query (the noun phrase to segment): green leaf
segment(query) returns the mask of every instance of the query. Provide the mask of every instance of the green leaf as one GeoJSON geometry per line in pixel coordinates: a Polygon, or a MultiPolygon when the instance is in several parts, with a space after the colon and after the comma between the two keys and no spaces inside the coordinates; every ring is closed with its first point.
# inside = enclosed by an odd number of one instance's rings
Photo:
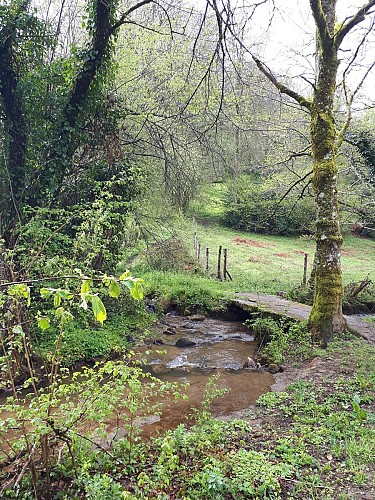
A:
{"type": "Polygon", "coordinates": [[[61,297],[57,292],[54,297],[54,307],[57,308],[60,306],[61,302],[61,297]]]}
{"type": "Polygon", "coordinates": [[[50,296],[52,292],[51,289],[43,288],[41,288],[40,293],[41,297],[46,298],[50,296]]]}
{"type": "Polygon", "coordinates": [[[110,282],[109,289],[109,293],[110,297],[118,298],[120,294],[121,290],[119,285],[114,280],[110,282]]]}
{"type": "Polygon", "coordinates": [[[125,281],[125,286],[126,286],[130,289],[132,289],[135,285],[133,281],[127,281],[129,280],[125,281]]]}
{"type": "Polygon", "coordinates": [[[58,291],[57,289],[57,294],[62,298],[67,300],[71,300],[73,298],[73,294],[68,290],[63,289],[59,289],[58,291]]]}
{"type": "Polygon", "coordinates": [[[130,287],[130,292],[133,298],[137,300],[141,300],[142,299],[144,295],[143,291],[143,287],[141,283],[139,282],[135,282],[133,287],[131,289],[130,287]]]}
{"type": "Polygon", "coordinates": [[[50,322],[48,318],[46,317],[42,317],[38,318],[38,327],[42,329],[43,331],[48,329],[50,326],[50,322]]]}
{"type": "Polygon", "coordinates": [[[119,280],[122,281],[131,276],[131,274],[129,270],[127,270],[120,276],[119,280]]]}
{"type": "Polygon", "coordinates": [[[96,320],[100,322],[102,325],[104,321],[105,321],[107,316],[105,307],[101,299],[97,296],[93,296],[92,299],[92,309],[96,320]]]}
{"type": "Polygon", "coordinates": [[[82,282],[81,289],[81,294],[85,294],[85,293],[89,292],[91,283],[91,280],[85,280],[82,282]]]}

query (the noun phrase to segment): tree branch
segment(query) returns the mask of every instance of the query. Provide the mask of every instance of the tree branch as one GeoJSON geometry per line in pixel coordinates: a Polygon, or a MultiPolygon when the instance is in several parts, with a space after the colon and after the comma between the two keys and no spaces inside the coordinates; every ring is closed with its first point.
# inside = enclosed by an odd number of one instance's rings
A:
{"type": "Polygon", "coordinates": [[[307,108],[310,112],[312,104],[310,100],[294,91],[277,80],[268,69],[264,66],[262,62],[254,56],[252,57],[258,68],[268,79],[279,91],[282,94],[286,94],[297,102],[301,106],[307,108]]]}
{"type": "Polygon", "coordinates": [[[322,5],[321,0],[310,0],[310,6],[315,22],[317,28],[321,39],[325,40],[330,37],[330,36],[327,24],[322,5]]]}
{"type": "Polygon", "coordinates": [[[126,18],[133,12],[146,5],[155,1],[153,0],[142,0],[128,9],[127,11],[123,13],[118,21],[113,25],[111,29],[112,33],[113,33],[122,25],[126,22],[126,18]]]}
{"type": "MultiPolygon", "coordinates": [[[[369,0],[366,4],[361,7],[354,16],[352,16],[350,20],[345,24],[341,27],[335,35],[335,39],[338,47],[341,44],[344,38],[354,27],[360,23],[365,19],[366,15],[370,13],[370,9],[375,6],[375,0],[369,0]]],[[[310,0],[311,4],[314,0],[310,0]]]]}

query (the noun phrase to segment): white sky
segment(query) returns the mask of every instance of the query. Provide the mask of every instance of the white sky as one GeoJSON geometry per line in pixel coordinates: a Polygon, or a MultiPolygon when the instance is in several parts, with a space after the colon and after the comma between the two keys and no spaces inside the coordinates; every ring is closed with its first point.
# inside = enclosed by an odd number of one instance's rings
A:
{"type": "MultiPolygon", "coordinates": [[[[277,10],[271,26],[265,36],[264,30],[268,23],[269,7],[265,6],[258,13],[251,24],[250,31],[257,38],[264,42],[259,50],[259,55],[267,64],[273,72],[287,75],[295,79],[294,83],[298,89],[306,88],[306,82],[300,78],[301,74],[309,80],[313,81],[315,43],[314,39],[315,28],[309,5],[309,0],[274,0],[277,10]]],[[[349,86],[353,89],[357,86],[369,64],[375,60],[375,30],[369,37],[373,44],[368,43],[361,55],[356,66],[348,79],[349,86]]],[[[366,0],[337,0],[337,21],[342,21],[346,18],[351,16],[364,4],[366,0]]],[[[375,69],[373,69],[362,89],[358,96],[358,105],[364,101],[375,101],[375,69]]],[[[355,47],[360,36],[361,27],[349,35],[341,48],[346,49],[355,47]]],[[[344,51],[339,54],[342,61],[339,69],[345,69],[345,59],[351,53],[344,51]]]]}

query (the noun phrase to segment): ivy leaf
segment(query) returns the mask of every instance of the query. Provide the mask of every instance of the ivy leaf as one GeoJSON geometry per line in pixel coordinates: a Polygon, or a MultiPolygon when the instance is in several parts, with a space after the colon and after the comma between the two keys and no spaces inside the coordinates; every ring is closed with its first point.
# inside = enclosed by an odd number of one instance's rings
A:
{"type": "Polygon", "coordinates": [[[116,282],[117,281],[112,280],[110,283],[109,288],[109,293],[110,297],[117,298],[119,297],[121,290],[119,286],[116,282]]]}
{"type": "Polygon", "coordinates": [[[96,320],[100,322],[102,325],[104,321],[105,321],[107,316],[105,307],[102,301],[99,297],[95,295],[95,296],[92,297],[92,309],[96,320]]]}

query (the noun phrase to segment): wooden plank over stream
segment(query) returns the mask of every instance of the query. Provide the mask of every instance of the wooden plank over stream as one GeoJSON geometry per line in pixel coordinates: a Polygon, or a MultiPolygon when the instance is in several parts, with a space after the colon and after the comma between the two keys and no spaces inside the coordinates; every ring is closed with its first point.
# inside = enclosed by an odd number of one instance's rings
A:
{"type": "MultiPolygon", "coordinates": [[[[251,312],[263,311],[272,315],[281,316],[301,321],[307,320],[311,310],[311,306],[288,300],[278,296],[253,293],[248,293],[236,293],[232,303],[244,310],[251,312]]],[[[375,346],[375,323],[366,321],[357,316],[349,316],[345,316],[349,330],[356,335],[366,340],[375,346]]]]}

